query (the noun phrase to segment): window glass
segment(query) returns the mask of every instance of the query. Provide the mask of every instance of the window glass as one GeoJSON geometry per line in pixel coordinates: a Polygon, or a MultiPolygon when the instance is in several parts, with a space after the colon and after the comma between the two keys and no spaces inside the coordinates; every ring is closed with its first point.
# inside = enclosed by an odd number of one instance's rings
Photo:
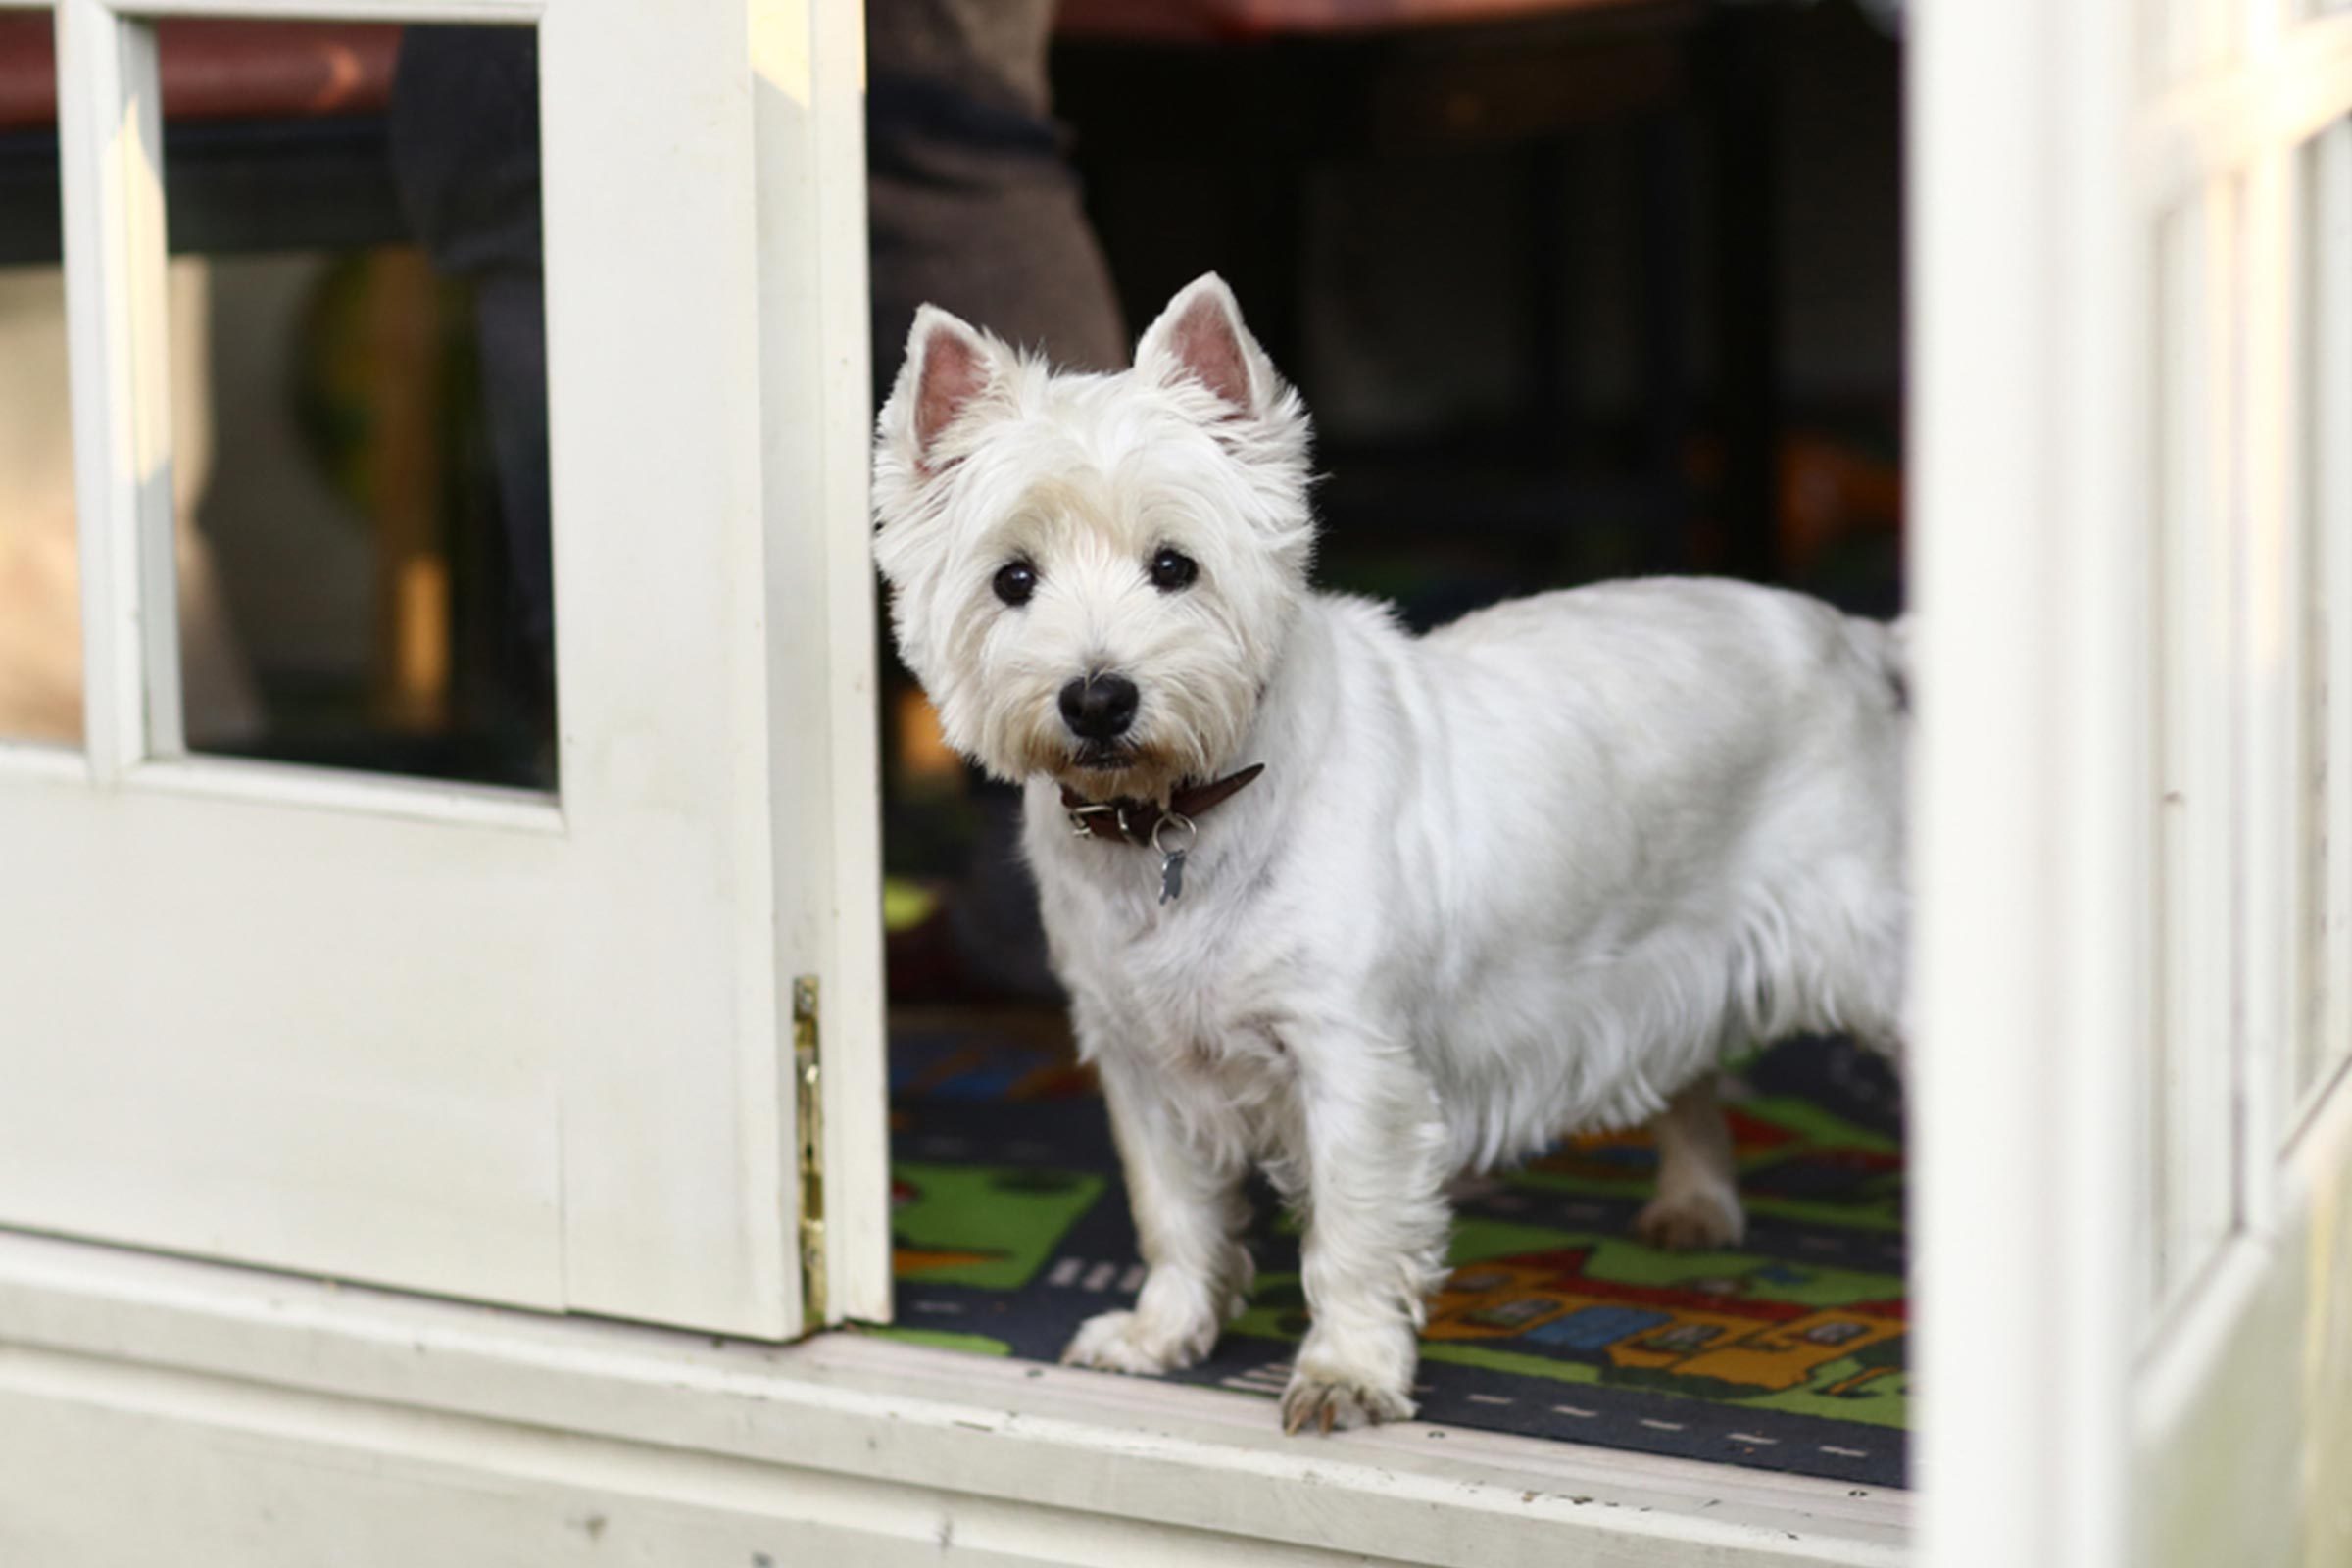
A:
{"type": "Polygon", "coordinates": [[[2244,24],[2243,0],[2148,0],[2148,25],[2141,29],[2147,56],[2145,64],[2151,82],[2159,87],[2230,66],[2239,51],[2237,42],[2244,24]]]}
{"type": "Polygon", "coordinates": [[[176,266],[197,277],[172,295],[173,341],[201,345],[202,370],[187,382],[182,489],[183,682],[191,749],[342,767],[547,788],[555,786],[554,665],[535,32],[524,28],[201,20],[159,24],[169,231],[176,266]]]}
{"type": "Polygon", "coordinates": [[[51,18],[47,12],[0,11],[0,740],[77,745],[82,732],[80,617],[61,228],[55,72],[51,18]]]}

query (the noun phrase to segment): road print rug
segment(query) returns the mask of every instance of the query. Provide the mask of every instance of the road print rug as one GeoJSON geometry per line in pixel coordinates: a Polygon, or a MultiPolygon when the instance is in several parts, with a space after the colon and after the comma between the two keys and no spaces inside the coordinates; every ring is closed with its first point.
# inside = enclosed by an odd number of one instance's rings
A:
{"type": "MultiPolygon", "coordinates": [[[[1629,1223],[1648,1195],[1654,1152],[1640,1132],[1574,1140],[1522,1169],[1458,1188],[1451,1278],[1431,1305],[1416,1392],[1423,1420],[1893,1487],[1904,1485],[1908,1389],[1900,1115],[1885,1069],[1839,1042],[1795,1042],[1764,1054],[1741,1074],[1751,1093],[1730,1110],[1750,1228],[1739,1249],[1698,1253],[1656,1252],[1632,1239],[1629,1223]]],[[[1052,1026],[1004,1027],[977,1013],[954,1024],[897,1026],[892,1049],[897,1327],[884,1333],[978,1352],[1052,1361],[1087,1316],[1131,1302],[1144,1275],[1102,1102],[1052,1026]]],[[[1206,1363],[1172,1377],[1276,1399],[1306,1323],[1296,1231],[1262,1190],[1251,1245],[1259,1270],[1250,1302],[1206,1363]]]]}

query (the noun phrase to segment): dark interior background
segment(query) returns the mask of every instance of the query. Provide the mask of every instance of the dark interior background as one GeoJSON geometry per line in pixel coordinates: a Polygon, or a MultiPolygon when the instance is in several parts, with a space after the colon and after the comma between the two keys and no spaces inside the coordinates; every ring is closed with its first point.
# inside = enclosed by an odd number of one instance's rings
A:
{"type": "Polygon", "coordinates": [[[1330,579],[1394,597],[1424,625],[1504,594],[1636,570],[1716,570],[1803,586],[1862,612],[1890,612],[1898,593],[1902,338],[1899,43],[1849,4],[1807,6],[1638,6],[1470,29],[1178,47],[1065,38],[1054,55],[1055,99],[1132,327],[1200,270],[1224,271],[1276,361],[1305,394],[1318,423],[1330,579]]]}

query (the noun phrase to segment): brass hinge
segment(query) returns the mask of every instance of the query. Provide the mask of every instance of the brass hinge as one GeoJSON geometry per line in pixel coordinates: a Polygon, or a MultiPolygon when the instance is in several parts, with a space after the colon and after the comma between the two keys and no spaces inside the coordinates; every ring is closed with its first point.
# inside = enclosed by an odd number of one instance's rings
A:
{"type": "Polygon", "coordinates": [[[806,1333],[827,1325],[827,1284],[823,1159],[823,1112],[818,983],[815,976],[800,976],[793,983],[794,1065],[796,1083],[798,1162],[801,1199],[798,1231],[803,1292],[803,1326],[806,1333]]]}

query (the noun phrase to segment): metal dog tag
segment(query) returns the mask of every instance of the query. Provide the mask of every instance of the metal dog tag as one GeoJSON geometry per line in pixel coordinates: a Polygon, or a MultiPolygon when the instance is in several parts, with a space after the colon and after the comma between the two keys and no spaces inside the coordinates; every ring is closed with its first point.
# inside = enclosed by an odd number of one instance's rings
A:
{"type": "Polygon", "coordinates": [[[1161,889],[1159,902],[1164,905],[1181,896],[1183,871],[1188,853],[1182,850],[1163,856],[1161,870],[1161,889]]]}
{"type": "Polygon", "coordinates": [[[1185,864],[1190,849],[1197,840],[1198,830],[1189,818],[1171,810],[1154,825],[1152,835],[1152,847],[1161,855],[1161,886],[1159,903],[1163,906],[1181,897],[1185,864]],[[1173,828],[1182,841],[1172,846],[1164,840],[1173,828]]]}

